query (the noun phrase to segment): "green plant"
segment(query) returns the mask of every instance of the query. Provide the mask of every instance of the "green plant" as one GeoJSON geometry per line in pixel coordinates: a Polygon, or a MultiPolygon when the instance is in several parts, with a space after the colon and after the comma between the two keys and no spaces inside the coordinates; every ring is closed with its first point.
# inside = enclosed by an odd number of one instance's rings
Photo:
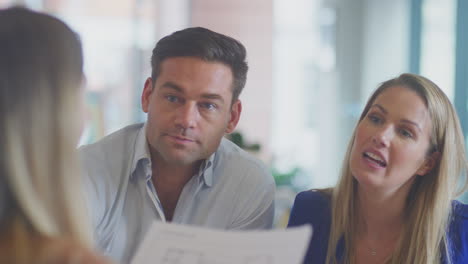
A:
{"type": "Polygon", "coordinates": [[[245,150],[256,152],[260,151],[261,147],[260,144],[256,143],[251,143],[253,144],[246,143],[243,136],[241,132],[235,131],[230,134],[226,136],[226,137],[234,143],[241,148],[245,150]]]}

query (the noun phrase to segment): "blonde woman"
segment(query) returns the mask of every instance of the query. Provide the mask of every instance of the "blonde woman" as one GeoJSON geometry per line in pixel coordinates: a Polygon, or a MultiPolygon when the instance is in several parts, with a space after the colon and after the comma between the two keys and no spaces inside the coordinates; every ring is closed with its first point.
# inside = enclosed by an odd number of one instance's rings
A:
{"type": "Polygon", "coordinates": [[[80,175],[75,160],[75,149],[81,128],[82,68],[81,45],[77,35],[58,19],[22,8],[0,9],[0,190],[0,263],[40,263],[106,263],[91,252],[91,236],[82,204],[83,198],[77,191],[80,184],[80,175]]]}
{"type": "Polygon", "coordinates": [[[351,139],[345,158],[340,179],[335,189],[304,191],[296,197],[290,219],[289,227],[308,223],[314,225],[314,233],[304,263],[354,263],[358,264],[389,263],[433,264],[444,263],[468,263],[468,207],[454,199],[464,187],[461,177],[466,176],[467,165],[465,157],[464,140],[456,112],[444,93],[431,81],[421,76],[410,74],[404,74],[382,84],[373,94],[366,105],[351,139]]]}

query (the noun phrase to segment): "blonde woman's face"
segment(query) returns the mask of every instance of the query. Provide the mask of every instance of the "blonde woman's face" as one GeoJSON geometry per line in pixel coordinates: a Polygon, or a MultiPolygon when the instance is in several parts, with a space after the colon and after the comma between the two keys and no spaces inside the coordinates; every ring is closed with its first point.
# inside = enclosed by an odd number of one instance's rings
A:
{"type": "Polygon", "coordinates": [[[404,87],[396,86],[388,88],[379,95],[371,106],[367,114],[357,127],[355,139],[351,153],[350,168],[353,175],[359,184],[359,188],[370,189],[386,193],[394,193],[402,189],[409,189],[416,175],[423,175],[428,172],[430,164],[426,154],[430,145],[431,121],[428,111],[423,101],[417,93],[404,87]]]}

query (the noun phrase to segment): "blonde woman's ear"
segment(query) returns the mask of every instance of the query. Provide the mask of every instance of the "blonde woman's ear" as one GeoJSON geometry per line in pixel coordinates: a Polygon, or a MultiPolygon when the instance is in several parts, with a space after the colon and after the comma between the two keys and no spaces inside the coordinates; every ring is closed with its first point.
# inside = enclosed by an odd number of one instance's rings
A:
{"type": "Polygon", "coordinates": [[[422,165],[418,170],[416,174],[422,176],[423,176],[429,173],[435,167],[438,162],[440,158],[441,153],[437,151],[435,152],[434,152],[427,157],[422,165]]]}

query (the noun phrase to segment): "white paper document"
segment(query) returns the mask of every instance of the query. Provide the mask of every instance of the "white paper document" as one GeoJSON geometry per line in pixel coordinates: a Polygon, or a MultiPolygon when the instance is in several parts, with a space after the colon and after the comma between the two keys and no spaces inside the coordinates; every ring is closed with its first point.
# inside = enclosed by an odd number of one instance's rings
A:
{"type": "Polygon", "coordinates": [[[305,226],[293,228],[267,231],[224,231],[159,222],[155,222],[146,236],[131,264],[286,264],[298,264],[302,263],[312,232],[311,226],[305,226]]]}

